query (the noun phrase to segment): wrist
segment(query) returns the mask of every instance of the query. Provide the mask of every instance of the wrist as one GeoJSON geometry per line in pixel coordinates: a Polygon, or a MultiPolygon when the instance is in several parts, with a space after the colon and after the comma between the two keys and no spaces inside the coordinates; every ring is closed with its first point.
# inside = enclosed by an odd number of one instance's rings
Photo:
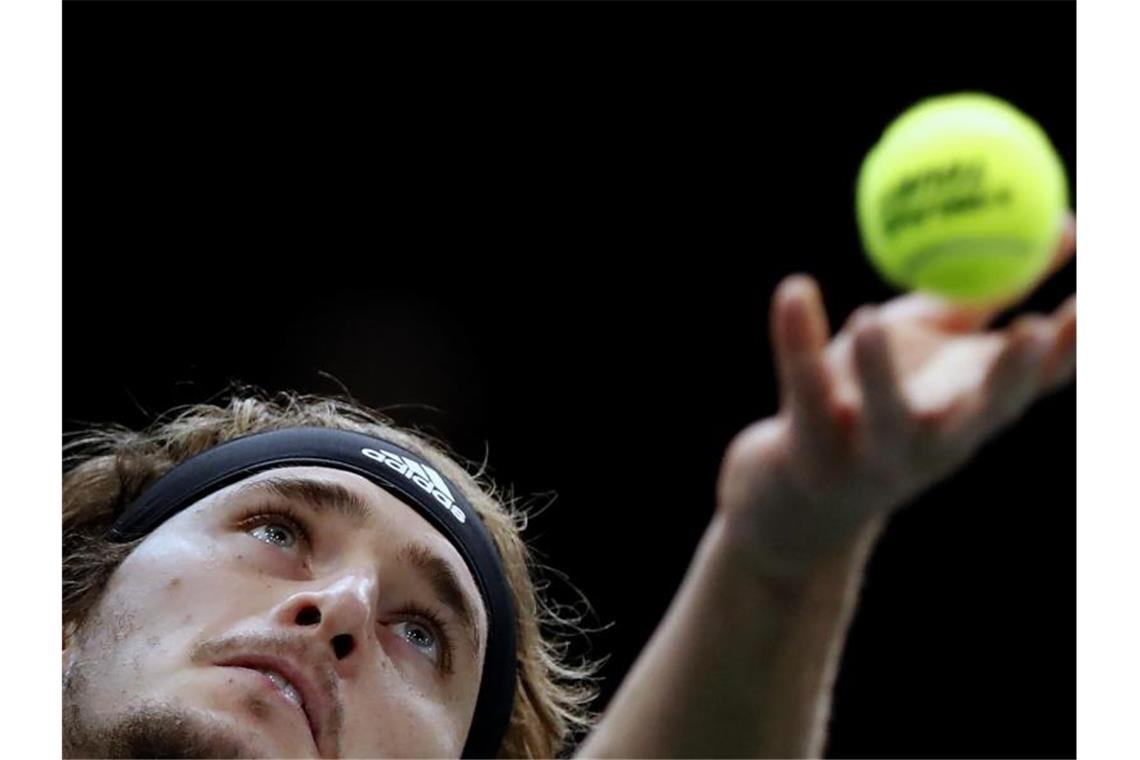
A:
{"type": "Polygon", "coordinates": [[[791,602],[824,585],[831,585],[836,578],[859,577],[886,523],[886,517],[882,515],[869,518],[845,536],[824,536],[808,550],[803,548],[809,544],[798,537],[782,545],[781,537],[775,534],[763,535],[755,520],[718,510],[708,528],[708,538],[712,550],[722,555],[726,563],[749,581],[765,589],[778,598],[791,602]]]}

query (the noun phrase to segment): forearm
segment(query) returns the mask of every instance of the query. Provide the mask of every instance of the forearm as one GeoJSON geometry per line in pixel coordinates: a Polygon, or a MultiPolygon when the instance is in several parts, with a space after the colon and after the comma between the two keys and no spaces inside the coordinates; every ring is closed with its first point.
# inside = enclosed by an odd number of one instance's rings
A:
{"type": "Polygon", "coordinates": [[[679,592],[660,626],[609,706],[598,726],[576,754],[586,757],[731,757],[816,757],[822,752],[832,684],[867,556],[880,527],[870,525],[855,540],[796,580],[777,582],[762,576],[728,525],[719,516],[709,525],[679,592]]]}

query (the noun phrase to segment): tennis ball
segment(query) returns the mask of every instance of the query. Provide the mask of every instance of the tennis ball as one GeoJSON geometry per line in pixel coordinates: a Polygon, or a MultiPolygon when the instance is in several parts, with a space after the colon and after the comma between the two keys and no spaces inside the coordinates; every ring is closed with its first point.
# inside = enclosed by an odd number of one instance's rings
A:
{"type": "Polygon", "coordinates": [[[981,303],[997,301],[1023,292],[1047,268],[1060,236],[1068,207],[1068,184],[1064,166],[1044,131],[1029,117],[1005,101],[983,93],[965,92],[923,99],[891,123],[861,164],[856,187],[856,211],[863,247],[874,265],[887,281],[900,288],[934,292],[956,302],[981,303]]]}

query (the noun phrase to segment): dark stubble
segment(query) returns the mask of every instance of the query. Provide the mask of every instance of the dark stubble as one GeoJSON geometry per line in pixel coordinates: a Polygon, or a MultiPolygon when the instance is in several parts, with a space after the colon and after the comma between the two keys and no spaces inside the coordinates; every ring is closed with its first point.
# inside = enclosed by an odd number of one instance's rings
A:
{"type": "Polygon", "coordinates": [[[65,678],[63,692],[63,758],[250,758],[259,754],[234,737],[228,736],[205,717],[188,710],[165,704],[145,704],[136,707],[108,722],[98,722],[91,719],[82,708],[86,680],[81,668],[73,665],[65,678]]]}

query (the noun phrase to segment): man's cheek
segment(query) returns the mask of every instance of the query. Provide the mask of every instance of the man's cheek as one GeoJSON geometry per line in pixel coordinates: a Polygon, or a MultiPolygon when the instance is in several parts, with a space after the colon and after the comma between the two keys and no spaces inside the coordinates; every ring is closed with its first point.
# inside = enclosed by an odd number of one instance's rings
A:
{"type": "Polygon", "coordinates": [[[470,716],[462,722],[462,710],[456,710],[448,700],[441,701],[390,673],[387,678],[379,678],[366,684],[358,684],[344,697],[350,708],[344,718],[344,737],[353,737],[345,748],[347,755],[359,757],[383,755],[398,757],[430,756],[439,757],[456,757],[460,755],[470,716]]]}
{"type": "Polygon", "coordinates": [[[199,588],[195,578],[185,571],[184,563],[162,561],[154,552],[128,558],[114,575],[87,628],[88,645],[84,648],[133,671],[137,675],[148,659],[169,657],[182,648],[204,620],[204,611],[209,610],[211,592],[217,600],[215,583],[208,583],[209,588],[199,588]]]}
{"type": "Polygon", "coordinates": [[[113,575],[107,589],[107,597],[117,600],[119,606],[145,613],[148,622],[163,624],[167,627],[191,625],[202,609],[207,609],[226,599],[233,590],[231,580],[223,567],[224,561],[216,542],[199,538],[195,540],[156,536],[144,543],[127,557],[113,575]]]}

